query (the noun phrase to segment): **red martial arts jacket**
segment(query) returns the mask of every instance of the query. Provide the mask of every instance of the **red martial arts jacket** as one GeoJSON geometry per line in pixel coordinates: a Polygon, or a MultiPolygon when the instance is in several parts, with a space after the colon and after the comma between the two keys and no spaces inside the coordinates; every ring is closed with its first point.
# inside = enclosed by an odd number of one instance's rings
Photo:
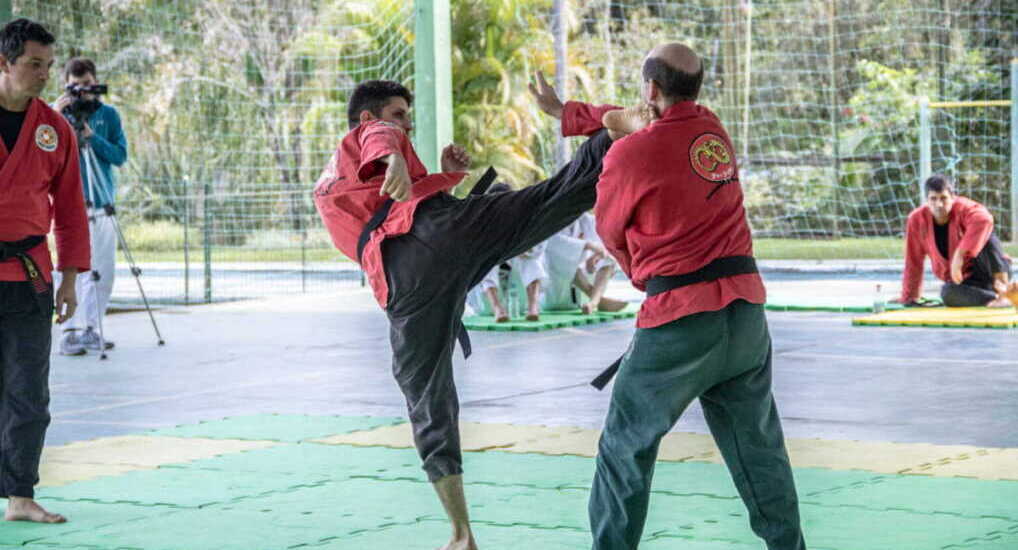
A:
{"type": "MultiPolygon", "coordinates": [[[[903,273],[901,299],[902,303],[911,302],[920,297],[923,277],[925,256],[930,256],[932,269],[936,277],[946,282],[951,281],[950,270],[951,257],[942,257],[937,247],[933,225],[933,215],[928,205],[922,205],[909,214],[906,225],[905,266],[903,273]]],[[[953,254],[955,250],[960,248],[968,252],[962,278],[967,278],[971,272],[971,259],[978,255],[987,243],[994,226],[993,218],[989,211],[981,204],[965,197],[957,196],[949,213],[949,253],[953,254]]]]}
{"type": "MultiPolygon", "coordinates": [[[[90,268],[90,241],[80,175],[78,148],[73,131],[64,118],[38,98],[33,98],[30,103],[13,152],[0,139],[0,241],[8,242],[19,241],[31,236],[48,234],[52,226],[55,236],[59,269],[72,268],[87,272],[90,268]]],[[[49,283],[53,265],[48,245],[45,241],[28,252],[49,283]]],[[[25,281],[26,277],[23,266],[15,257],[0,263],[0,281],[25,281]]]]}
{"type": "MultiPolygon", "coordinates": [[[[638,289],[645,290],[645,284],[652,277],[691,273],[723,256],[752,256],[752,241],[743,204],[743,197],[732,143],[717,117],[707,108],[689,101],[675,104],[647,128],[616,141],[604,159],[602,173],[598,184],[595,211],[598,232],[607,248],[638,289]]],[[[759,274],[743,274],[674,289],[648,298],[639,312],[637,327],[652,328],[695,313],[719,310],[738,299],[763,305],[767,296],[759,274]]],[[[600,117],[612,106],[597,107],[569,102],[563,111],[563,134],[591,133],[601,127],[600,117]]]]}
{"type": "Polygon", "coordinates": [[[374,213],[389,198],[379,194],[387,166],[379,160],[393,153],[400,153],[406,161],[413,185],[411,199],[404,202],[395,202],[382,225],[373,231],[363,251],[361,264],[377,301],[383,309],[387,306],[388,292],[380,246],[385,239],[410,232],[416,207],[423,200],[457,185],[467,174],[462,172],[429,174],[417,156],[407,135],[397,124],[376,120],[359,125],[346,135],[316,184],[315,191],[315,204],[335,246],[347,257],[356,261],[358,241],[362,231],[374,213]]]}

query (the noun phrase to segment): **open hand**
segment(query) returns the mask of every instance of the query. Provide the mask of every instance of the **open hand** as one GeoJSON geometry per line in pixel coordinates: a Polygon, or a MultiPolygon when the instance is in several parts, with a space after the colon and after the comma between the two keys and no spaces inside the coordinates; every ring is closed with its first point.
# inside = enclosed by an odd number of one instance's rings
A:
{"type": "Polygon", "coordinates": [[[453,144],[450,144],[443,149],[441,160],[442,172],[459,172],[466,171],[469,167],[471,158],[464,148],[453,144]]]}
{"type": "Polygon", "coordinates": [[[411,195],[411,189],[412,183],[405,160],[401,154],[393,153],[388,158],[388,165],[383,183],[379,193],[381,196],[387,194],[393,199],[397,201],[405,201],[409,199],[411,195]]]}
{"type": "Polygon", "coordinates": [[[553,87],[546,81],[542,72],[539,71],[535,73],[535,82],[529,83],[528,87],[531,93],[535,98],[540,109],[547,114],[557,119],[561,119],[564,106],[553,87]]]}

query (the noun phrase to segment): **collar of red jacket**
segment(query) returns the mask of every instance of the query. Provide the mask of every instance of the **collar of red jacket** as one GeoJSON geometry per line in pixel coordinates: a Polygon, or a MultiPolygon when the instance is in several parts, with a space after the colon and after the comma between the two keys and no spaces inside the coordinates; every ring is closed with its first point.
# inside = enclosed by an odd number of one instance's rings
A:
{"type": "Polygon", "coordinates": [[[695,116],[698,112],[698,104],[694,101],[680,101],[667,108],[662,114],[661,118],[662,120],[684,118],[695,116]]]}

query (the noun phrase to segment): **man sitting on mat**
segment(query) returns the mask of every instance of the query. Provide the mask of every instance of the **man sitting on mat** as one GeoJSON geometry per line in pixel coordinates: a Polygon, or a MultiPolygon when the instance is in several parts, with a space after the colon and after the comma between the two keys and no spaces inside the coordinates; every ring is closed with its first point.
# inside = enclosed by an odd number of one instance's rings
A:
{"type": "Polygon", "coordinates": [[[945,282],[940,293],[944,304],[949,307],[1005,307],[1013,305],[1007,296],[1014,286],[1009,283],[1012,261],[1004,252],[1001,244],[994,232],[994,220],[987,208],[980,203],[956,194],[952,180],[948,175],[938,174],[928,178],[924,184],[927,200],[926,204],[913,210],[908,217],[906,231],[905,264],[900,302],[907,306],[916,306],[921,295],[925,256],[930,257],[934,274],[945,282]]]}

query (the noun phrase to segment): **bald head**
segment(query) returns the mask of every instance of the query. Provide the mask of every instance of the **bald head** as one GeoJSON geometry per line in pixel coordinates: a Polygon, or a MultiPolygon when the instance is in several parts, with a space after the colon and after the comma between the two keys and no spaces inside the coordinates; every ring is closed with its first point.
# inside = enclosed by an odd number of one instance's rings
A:
{"type": "Polygon", "coordinates": [[[680,43],[668,43],[657,46],[650,51],[647,57],[659,59],[671,68],[690,74],[694,74],[700,71],[701,67],[701,61],[694,51],[690,48],[680,43]]]}
{"type": "Polygon", "coordinates": [[[693,50],[681,43],[667,43],[655,47],[648,54],[643,65],[643,76],[645,81],[654,83],[664,97],[673,102],[697,99],[703,78],[703,66],[701,60],[693,50]]]}

